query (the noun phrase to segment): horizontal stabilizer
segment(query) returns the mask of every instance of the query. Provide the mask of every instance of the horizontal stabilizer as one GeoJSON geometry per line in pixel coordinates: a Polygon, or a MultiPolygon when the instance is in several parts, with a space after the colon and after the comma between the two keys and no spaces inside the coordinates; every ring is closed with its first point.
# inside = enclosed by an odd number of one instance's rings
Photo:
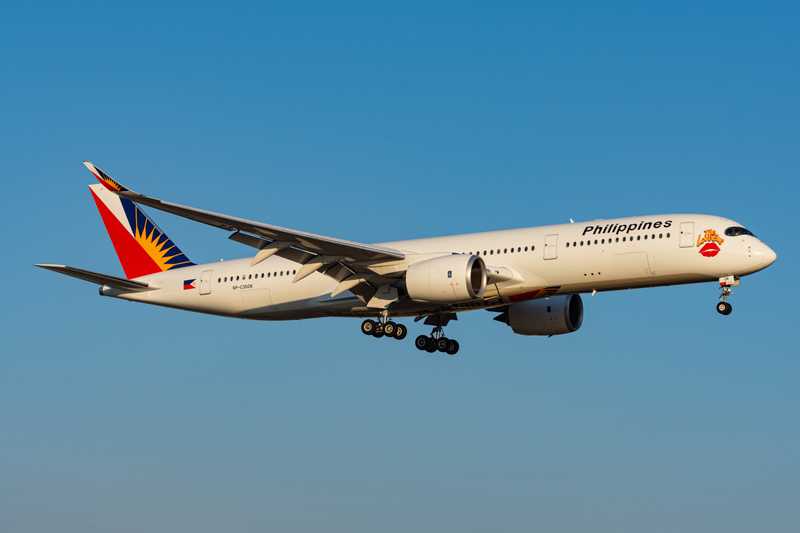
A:
{"type": "Polygon", "coordinates": [[[100,285],[103,285],[125,291],[129,291],[136,292],[141,291],[154,290],[154,287],[150,287],[148,284],[108,275],[59,264],[36,264],[35,266],[69,276],[100,285]]]}

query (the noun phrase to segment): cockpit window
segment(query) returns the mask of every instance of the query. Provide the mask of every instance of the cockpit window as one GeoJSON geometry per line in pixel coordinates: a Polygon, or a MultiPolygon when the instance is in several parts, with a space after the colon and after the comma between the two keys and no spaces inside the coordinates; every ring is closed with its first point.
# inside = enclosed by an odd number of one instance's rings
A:
{"type": "Polygon", "coordinates": [[[746,235],[755,236],[752,232],[747,229],[742,227],[734,226],[735,227],[730,227],[725,230],[725,235],[733,237],[737,236],[746,235]]]}

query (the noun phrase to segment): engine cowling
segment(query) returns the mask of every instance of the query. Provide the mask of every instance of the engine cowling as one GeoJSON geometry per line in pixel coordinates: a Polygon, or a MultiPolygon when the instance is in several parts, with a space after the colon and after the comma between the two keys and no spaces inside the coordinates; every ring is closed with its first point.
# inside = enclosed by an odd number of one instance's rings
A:
{"type": "Polygon", "coordinates": [[[481,258],[473,255],[459,254],[435,258],[415,263],[409,266],[405,274],[406,288],[410,298],[417,301],[444,303],[450,303],[463,302],[482,297],[486,286],[487,274],[485,264],[481,258]]]}
{"type": "Polygon", "coordinates": [[[495,319],[508,324],[516,334],[525,335],[557,335],[569,333],[576,331],[581,327],[583,318],[583,304],[580,295],[559,295],[551,297],[511,304],[506,311],[495,319]]]}

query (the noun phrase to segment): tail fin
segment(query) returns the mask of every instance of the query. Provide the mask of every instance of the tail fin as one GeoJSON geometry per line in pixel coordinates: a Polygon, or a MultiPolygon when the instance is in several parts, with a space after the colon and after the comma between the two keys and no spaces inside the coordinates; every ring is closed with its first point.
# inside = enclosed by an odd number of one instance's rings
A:
{"type": "Polygon", "coordinates": [[[90,163],[85,161],[86,166],[97,178],[100,184],[92,184],[89,188],[127,278],[131,279],[146,275],[183,267],[194,265],[169,237],[131,200],[119,196],[114,192],[127,190],[101,170],[90,163]]]}

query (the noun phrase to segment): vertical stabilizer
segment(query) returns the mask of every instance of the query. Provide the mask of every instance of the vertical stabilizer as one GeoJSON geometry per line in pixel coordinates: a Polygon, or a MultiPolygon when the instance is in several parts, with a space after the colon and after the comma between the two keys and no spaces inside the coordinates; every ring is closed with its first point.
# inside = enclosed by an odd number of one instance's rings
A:
{"type": "Polygon", "coordinates": [[[150,274],[193,265],[193,264],[174,242],[131,200],[119,196],[113,192],[120,185],[90,163],[86,166],[96,175],[101,183],[90,185],[89,188],[127,278],[131,279],[150,274]]]}

